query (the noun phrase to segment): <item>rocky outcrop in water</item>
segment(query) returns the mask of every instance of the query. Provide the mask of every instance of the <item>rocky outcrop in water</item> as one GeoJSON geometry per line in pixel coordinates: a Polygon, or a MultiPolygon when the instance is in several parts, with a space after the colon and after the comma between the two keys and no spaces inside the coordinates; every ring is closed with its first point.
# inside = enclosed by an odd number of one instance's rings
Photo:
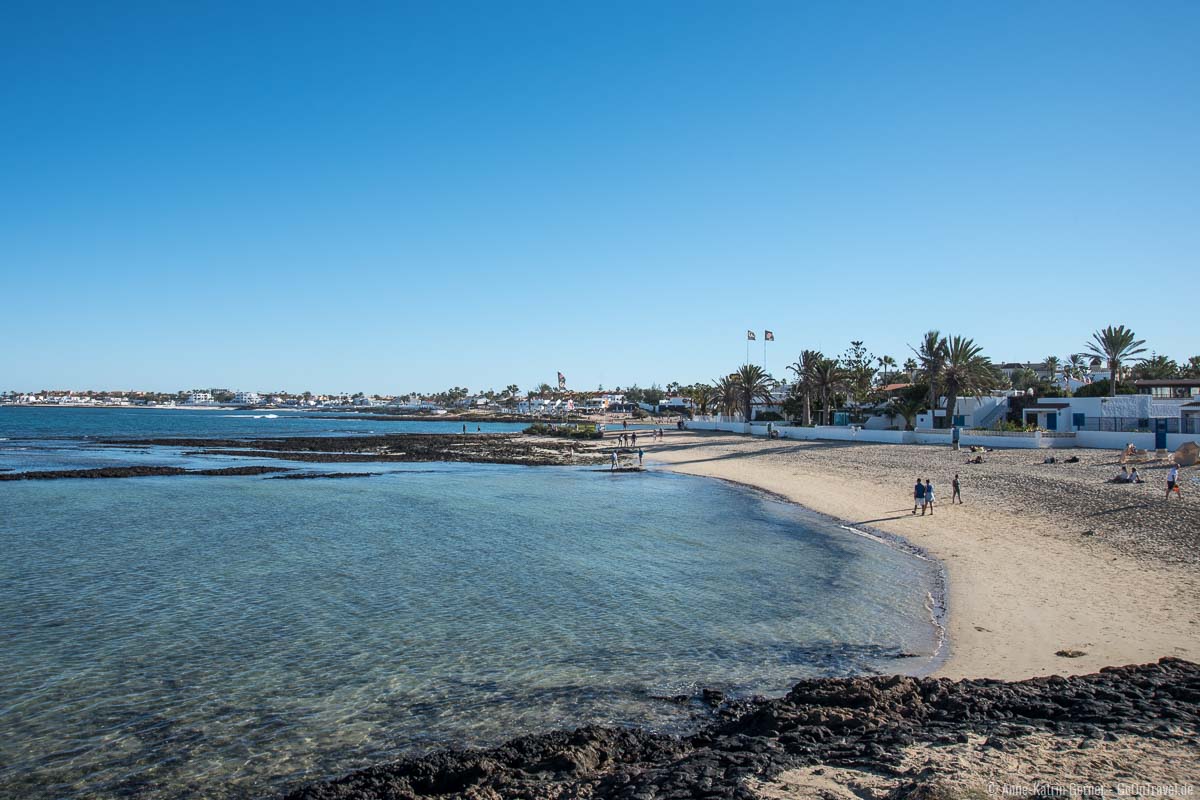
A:
{"type": "Polygon", "coordinates": [[[153,445],[196,449],[194,455],[229,455],[322,463],[358,462],[464,462],[510,464],[531,466],[579,463],[599,463],[604,458],[570,442],[512,434],[396,434],[324,437],[289,437],[270,439],[225,439],[163,438],[128,440],[104,440],[102,444],[139,447],[153,445]]]}
{"type": "MultiPolygon", "coordinates": [[[[984,746],[1003,750],[1027,734],[1050,734],[1098,741],[1124,736],[1177,741],[1182,737],[1200,745],[1200,665],[1168,657],[1154,664],[1105,669],[1096,674],[1073,677],[1044,677],[1018,682],[892,677],[805,680],[780,699],[724,702],[718,697],[717,719],[692,736],[678,738],[641,731],[595,727],[519,738],[491,750],[448,750],[359,771],[333,781],[307,786],[287,795],[287,800],[410,800],[414,798],[526,798],[536,800],[567,798],[754,798],[746,782],[751,778],[772,778],[785,770],[817,764],[866,768],[883,774],[901,774],[900,750],[915,743],[953,744],[977,733],[988,737],[984,746]]],[[[916,793],[928,776],[911,775],[905,791],[916,793]]]]}
{"type": "Polygon", "coordinates": [[[133,465],[83,469],[27,471],[0,474],[0,481],[71,479],[98,479],[189,475],[210,476],[247,476],[286,472],[290,472],[290,468],[263,466],[245,466],[194,470],[177,467],[145,465],[133,465]]]}

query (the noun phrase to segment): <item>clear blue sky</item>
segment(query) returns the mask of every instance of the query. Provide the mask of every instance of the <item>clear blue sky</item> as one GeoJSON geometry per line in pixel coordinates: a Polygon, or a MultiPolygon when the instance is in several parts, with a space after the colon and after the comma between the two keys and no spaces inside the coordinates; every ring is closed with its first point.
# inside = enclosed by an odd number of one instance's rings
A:
{"type": "Polygon", "coordinates": [[[852,338],[902,360],[928,327],[973,336],[997,360],[1066,356],[1106,324],[1129,324],[1158,351],[1179,359],[1200,351],[1195,312],[1200,282],[1200,3],[755,2],[81,3],[7,0],[0,7],[0,278],[6,345],[0,353],[0,389],[229,386],[233,388],[387,392],[535,384],[564,371],[572,387],[710,379],[742,362],[747,328],[775,330],[769,366],[777,373],[805,347],[840,353],[852,338]]]}

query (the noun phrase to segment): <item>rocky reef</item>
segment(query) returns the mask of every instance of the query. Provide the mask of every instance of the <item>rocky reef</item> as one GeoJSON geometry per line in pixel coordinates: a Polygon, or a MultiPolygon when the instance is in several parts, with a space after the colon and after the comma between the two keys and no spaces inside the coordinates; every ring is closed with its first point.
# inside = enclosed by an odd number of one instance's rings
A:
{"type": "Polygon", "coordinates": [[[245,476],[275,473],[290,472],[289,468],[251,465],[245,466],[205,469],[187,469],[179,467],[148,465],[132,465],[82,469],[25,471],[0,474],[0,481],[71,479],[101,479],[190,475],[209,476],[245,476]]]}
{"type": "Polygon", "coordinates": [[[1149,746],[1175,747],[1192,754],[1200,751],[1200,665],[1168,657],[1155,664],[1109,668],[1095,674],[1072,677],[1041,677],[1018,682],[916,678],[899,676],[804,680],[782,698],[728,701],[714,692],[702,698],[714,707],[714,720],[691,736],[675,737],[638,730],[595,727],[523,737],[489,750],[446,750],[370,768],[327,782],[308,785],[287,795],[287,800],[410,800],[414,798],[444,798],[556,800],[560,798],[762,798],[755,788],[787,771],[818,765],[865,770],[894,779],[892,798],[929,797],[936,778],[930,768],[916,769],[901,754],[917,745],[952,748],[974,738],[985,751],[1016,749],[1023,740],[1044,737],[1070,741],[1070,753],[1129,738],[1149,746]]]}
{"type": "Polygon", "coordinates": [[[102,444],[140,447],[149,445],[192,448],[200,455],[230,455],[325,463],[353,462],[465,462],[511,464],[531,466],[588,463],[600,463],[602,457],[570,442],[515,434],[468,434],[391,434],[326,437],[288,437],[268,439],[223,439],[169,438],[104,440],[102,444]]]}

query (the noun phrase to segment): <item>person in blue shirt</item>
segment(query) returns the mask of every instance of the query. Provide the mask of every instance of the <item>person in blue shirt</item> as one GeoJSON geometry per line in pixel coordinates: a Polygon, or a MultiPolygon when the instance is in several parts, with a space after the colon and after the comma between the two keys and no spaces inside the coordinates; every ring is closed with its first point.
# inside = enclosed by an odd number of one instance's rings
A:
{"type": "Polygon", "coordinates": [[[916,514],[919,505],[923,510],[925,494],[925,488],[920,478],[918,479],[914,488],[914,507],[912,513],[916,514]]]}

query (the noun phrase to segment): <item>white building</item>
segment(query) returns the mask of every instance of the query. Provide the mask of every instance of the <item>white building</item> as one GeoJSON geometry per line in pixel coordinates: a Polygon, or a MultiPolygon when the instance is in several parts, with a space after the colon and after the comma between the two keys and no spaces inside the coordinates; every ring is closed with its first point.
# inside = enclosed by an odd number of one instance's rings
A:
{"type": "Polygon", "coordinates": [[[259,405],[263,402],[263,398],[256,392],[249,392],[239,391],[233,396],[232,403],[236,405],[249,406],[259,405]]]}
{"type": "Polygon", "coordinates": [[[186,405],[212,405],[214,401],[211,393],[202,391],[193,391],[188,397],[185,402],[186,405]]]}

